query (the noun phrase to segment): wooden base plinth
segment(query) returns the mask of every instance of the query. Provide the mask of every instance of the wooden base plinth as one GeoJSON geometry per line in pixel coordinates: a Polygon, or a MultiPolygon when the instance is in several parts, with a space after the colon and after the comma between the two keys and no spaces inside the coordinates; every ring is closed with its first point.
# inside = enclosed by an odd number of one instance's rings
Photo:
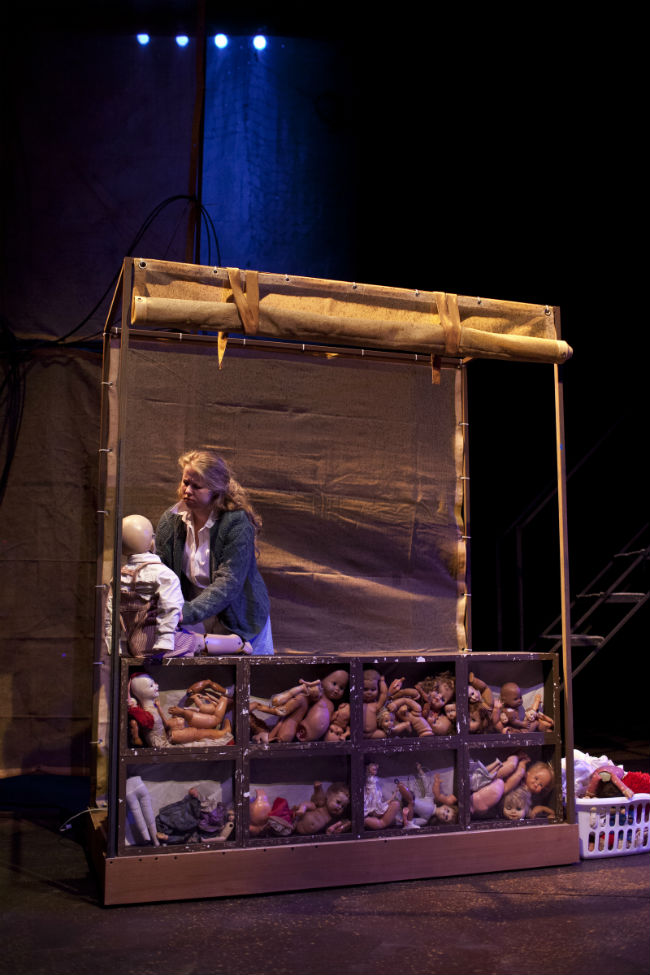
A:
{"type": "Polygon", "coordinates": [[[230,896],[438,877],[532,868],[573,863],[580,859],[578,825],[550,824],[543,827],[527,827],[420,835],[401,835],[396,837],[242,849],[213,849],[188,852],[137,855],[104,859],[102,881],[105,905],[230,896]]]}

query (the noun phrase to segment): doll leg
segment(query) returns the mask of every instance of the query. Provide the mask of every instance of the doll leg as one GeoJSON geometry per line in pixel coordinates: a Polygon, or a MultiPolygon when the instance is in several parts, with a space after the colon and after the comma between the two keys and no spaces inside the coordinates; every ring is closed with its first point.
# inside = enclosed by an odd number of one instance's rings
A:
{"type": "Polygon", "coordinates": [[[224,722],[222,729],[208,729],[192,727],[173,730],[170,735],[171,744],[182,744],[191,743],[207,739],[212,740],[217,740],[233,733],[230,722],[226,719],[224,722]]]}
{"type": "Polygon", "coordinates": [[[388,807],[385,812],[381,817],[373,816],[368,816],[364,818],[364,825],[367,829],[378,830],[390,827],[396,818],[402,803],[398,800],[392,800],[388,803],[388,807]]]}
{"type": "Polygon", "coordinates": [[[194,710],[190,708],[181,708],[177,706],[172,706],[169,710],[170,715],[183,718],[190,727],[202,729],[214,729],[219,726],[219,722],[214,714],[209,714],[194,710]]]}
{"type": "Polygon", "coordinates": [[[236,634],[207,634],[205,637],[205,646],[207,654],[216,656],[239,653],[250,654],[253,652],[252,646],[236,634]]]}
{"type": "Polygon", "coordinates": [[[484,786],[471,794],[470,801],[472,812],[483,813],[496,806],[503,796],[505,791],[504,781],[497,777],[493,782],[484,786]]]}
{"type": "Polygon", "coordinates": [[[143,782],[138,783],[127,779],[127,788],[126,799],[127,807],[143,840],[152,842],[154,846],[160,846],[156,830],[155,817],[149,793],[143,782]],[[134,783],[129,786],[129,782],[134,783]]]}
{"type": "Polygon", "coordinates": [[[309,702],[305,696],[300,703],[299,707],[288,716],[281,718],[269,733],[269,741],[274,741],[289,742],[295,739],[298,725],[302,720],[306,713],[309,702]]]}

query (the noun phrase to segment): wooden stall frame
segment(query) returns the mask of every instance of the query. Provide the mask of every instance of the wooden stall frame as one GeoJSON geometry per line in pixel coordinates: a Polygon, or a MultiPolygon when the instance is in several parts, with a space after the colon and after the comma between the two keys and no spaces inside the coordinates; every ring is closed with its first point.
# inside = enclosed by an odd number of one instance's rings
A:
{"type": "MultiPolygon", "coordinates": [[[[105,904],[111,904],[240,894],[517,869],[577,862],[579,855],[572,772],[573,743],[570,674],[571,670],[564,434],[561,366],[572,353],[566,343],[539,339],[544,346],[543,361],[553,361],[562,597],[562,668],[564,679],[564,719],[567,760],[567,796],[565,821],[488,830],[473,822],[470,828],[417,835],[386,836],[332,841],[171,853],[118,854],[118,805],[120,757],[119,715],[120,659],[115,633],[110,658],[98,654],[96,701],[108,693],[110,744],[108,768],[109,813],[94,816],[92,852],[102,878],[105,904]],[[380,844],[382,875],[375,874],[380,844]]],[[[126,257],[106,325],[100,457],[100,483],[106,485],[106,494],[98,518],[98,620],[102,619],[108,582],[120,572],[122,484],[120,462],[126,405],[125,366],[130,334],[135,338],[162,344],[180,339],[225,351],[225,337],[195,335],[185,322],[174,333],[164,321],[147,322],[143,329],[135,311],[134,283],[140,270],[166,264],[126,257]],[[117,396],[118,424],[111,426],[109,401],[117,396]],[[121,327],[113,327],[112,315],[121,298],[121,327]],[[119,348],[119,365],[116,379],[113,353],[119,348]]],[[[462,440],[464,461],[462,490],[465,533],[469,537],[469,480],[466,364],[474,355],[463,343],[477,339],[458,319],[443,321],[442,308],[474,310],[483,300],[458,298],[447,305],[437,293],[416,294],[418,301],[437,298],[443,343],[429,351],[402,352],[399,347],[365,349],[355,338],[349,345],[336,336],[333,343],[281,338],[276,344],[285,352],[352,355],[430,361],[433,375],[442,366],[461,368],[463,380],[462,440]]],[[[355,288],[368,295],[400,292],[404,290],[326,281],[335,290],[355,288]]],[[[516,359],[509,343],[488,334],[488,343],[497,358],[516,359]]],[[[225,276],[226,270],[179,265],[188,279],[200,280],[208,271],[225,276]]],[[[240,314],[240,336],[227,338],[231,343],[254,344],[257,337],[248,334],[244,314],[240,314]]],[[[471,591],[466,591],[464,607],[468,638],[471,634],[471,591]]],[[[546,307],[543,312],[559,327],[559,309],[546,307]]],[[[516,306],[513,302],[485,302],[497,310],[516,306]]],[[[276,343],[273,335],[264,341],[264,348],[272,353],[276,343]]],[[[311,279],[291,279],[306,288],[311,279]]],[[[536,351],[522,357],[539,362],[536,351]]],[[[101,724],[100,709],[95,705],[95,721],[101,724]]],[[[97,626],[98,643],[102,643],[100,621],[97,626]]],[[[119,612],[119,596],[116,592],[115,612],[119,612]]],[[[265,275],[278,282],[283,276],[265,275]]],[[[98,729],[95,745],[101,746],[98,729]]],[[[198,327],[217,327],[212,322],[198,327]]],[[[531,306],[531,315],[540,313],[531,306]]]]}

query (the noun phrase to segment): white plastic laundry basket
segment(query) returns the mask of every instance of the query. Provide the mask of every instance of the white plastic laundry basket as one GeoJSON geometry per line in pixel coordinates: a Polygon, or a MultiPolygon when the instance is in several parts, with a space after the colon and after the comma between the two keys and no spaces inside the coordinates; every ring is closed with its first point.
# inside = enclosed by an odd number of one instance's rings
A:
{"type": "Polygon", "coordinates": [[[632,799],[576,799],[576,808],[578,816],[581,857],[585,859],[626,855],[650,851],[650,794],[637,793],[632,799]]]}

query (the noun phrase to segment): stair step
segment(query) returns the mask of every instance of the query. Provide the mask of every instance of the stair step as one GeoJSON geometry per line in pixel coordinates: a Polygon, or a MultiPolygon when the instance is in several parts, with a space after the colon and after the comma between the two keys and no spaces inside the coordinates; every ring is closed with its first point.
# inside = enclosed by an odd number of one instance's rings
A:
{"type": "Polygon", "coordinates": [[[604,592],[595,592],[593,593],[581,593],[578,598],[584,599],[589,598],[602,599],[609,603],[635,603],[640,601],[647,596],[647,593],[633,592],[616,592],[608,594],[604,592]]]}
{"type": "MultiPolygon", "coordinates": [[[[572,633],[571,636],[571,645],[576,647],[583,646],[587,647],[592,646],[601,646],[605,641],[605,637],[597,635],[572,633]]],[[[544,634],[544,639],[555,640],[562,640],[562,634],[544,634]]]]}
{"type": "Polygon", "coordinates": [[[650,556],[650,547],[640,549],[620,552],[614,554],[613,558],[624,558],[636,556],[645,554],[650,556]]]}

